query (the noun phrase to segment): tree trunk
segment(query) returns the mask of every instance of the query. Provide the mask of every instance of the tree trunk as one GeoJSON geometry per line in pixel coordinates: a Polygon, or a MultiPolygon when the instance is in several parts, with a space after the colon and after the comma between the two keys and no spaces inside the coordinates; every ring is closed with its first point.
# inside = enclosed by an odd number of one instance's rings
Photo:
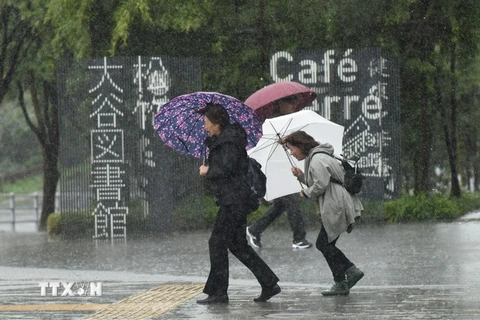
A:
{"type": "MultiPolygon", "coordinates": [[[[472,192],[477,191],[476,183],[477,179],[476,168],[477,151],[476,142],[477,144],[476,134],[477,128],[468,121],[462,120],[462,129],[460,135],[461,142],[465,147],[465,161],[464,170],[460,170],[466,177],[469,191],[472,192]]],[[[462,113],[474,118],[476,113],[474,108],[475,100],[475,95],[473,91],[468,92],[470,93],[464,95],[459,101],[459,107],[462,113]]]]}
{"type": "MultiPolygon", "coordinates": [[[[480,166],[477,161],[474,161],[473,165],[474,183],[474,191],[480,191],[480,166]]],[[[474,155],[477,160],[480,155],[477,151],[474,155]]]]}
{"type": "Polygon", "coordinates": [[[59,143],[59,127],[56,89],[54,85],[45,81],[40,85],[36,83],[34,74],[30,71],[29,86],[37,124],[36,126],[28,113],[24,99],[24,92],[22,84],[18,83],[19,97],[19,103],[27,123],[31,129],[36,135],[42,148],[44,181],[43,186],[43,202],[39,227],[40,232],[46,230],[46,224],[49,215],[55,211],[55,204],[56,190],[60,175],[58,169],[59,143]],[[41,86],[40,93],[37,86],[41,86]]]}
{"type": "MultiPolygon", "coordinates": [[[[422,104],[420,118],[418,123],[420,130],[420,145],[418,149],[418,154],[417,159],[414,159],[415,173],[415,194],[422,193],[428,194],[431,190],[430,172],[431,166],[431,159],[432,151],[431,149],[433,137],[432,133],[433,129],[431,123],[432,116],[429,103],[426,102],[422,104]]],[[[420,92],[421,96],[428,97],[427,80],[425,75],[423,75],[421,83],[419,85],[421,88],[420,92]]]]}
{"type": "Polygon", "coordinates": [[[437,69],[435,79],[435,85],[437,98],[437,102],[441,114],[444,137],[449,164],[451,177],[451,195],[455,197],[460,197],[461,191],[458,178],[457,159],[456,147],[457,149],[456,133],[457,100],[455,96],[456,89],[455,68],[455,46],[453,43],[450,54],[450,70],[449,75],[450,79],[449,96],[449,103],[444,103],[441,84],[441,79],[444,75],[440,66],[437,69]]]}
{"type": "Polygon", "coordinates": [[[43,169],[44,182],[43,185],[43,199],[41,215],[39,227],[39,231],[46,231],[46,226],[47,220],[49,215],[55,211],[56,190],[60,175],[57,165],[58,161],[58,157],[52,154],[56,152],[49,153],[48,150],[44,150],[48,152],[43,152],[43,162],[44,160],[43,169]]]}
{"type": "Polygon", "coordinates": [[[418,186],[419,186],[418,191],[427,194],[431,191],[431,179],[430,175],[432,150],[431,147],[433,138],[432,131],[432,127],[430,124],[431,114],[428,109],[429,109],[428,105],[422,107],[422,119],[424,119],[424,126],[421,132],[421,139],[422,143],[420,160],[421,168],[418,186]]]}
{"type": "MultiPolygon", "coordinates": [[[[472,147],[467,147],[467,154],[472,158],[472,163],[474,191],[480,191],[480,165],[477,160],[480,156],[477,144],[475,139],[476,135],[475,130],[471,130],[472,134],[468,136],[473,140],[471,143],[472,147]]],[[[471,107],[473,108],[477,105],[478,101],[478,94],[472,92],[472,98],[471,107]]],[[[473,124],[473,128],[477,128],[473,124]]]]}
{"type": "Polygon", "coordinates": [[[46,223],[49,215],[55,211],[56,190],[60,175],[58,168],[59,146],[59,122],[58,115],[57,94],[55,85],[47,82],[43,82],[43,94],[44,100],[43,117],[43,121],[38,120],[39,125],[41,125],[41,121],[45,127],[44,131],[46,140],[44,144],[42,144],[44,165],[43,163],[44,173],[43,202],[39,230],[46,230],[46,223]]]}
{"type": "Polygon", "coordinates": [[[457,100],[456,96],[457,84],[455,72],[456,72],[456,46],[452,39],[450,54],[450,77],[451,81],[450,100],[450,117],[444,121],[446,125],[450,121],[450,133],[448,136],[448,126],[446,127],[445,136],[445,140],[448,154],[451,173],[451,185],[452,183],[451,195],[455,197],[461,197],[461,190],[458,177],[457,158],[457,132],[456,128],[457,114],[457,100]]]}

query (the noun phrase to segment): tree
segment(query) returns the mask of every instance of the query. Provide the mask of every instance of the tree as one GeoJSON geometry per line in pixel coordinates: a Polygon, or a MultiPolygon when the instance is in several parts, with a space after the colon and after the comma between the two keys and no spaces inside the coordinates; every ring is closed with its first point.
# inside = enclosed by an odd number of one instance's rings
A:
{"type": "Polygon", "coordinates": [[[480,134],[477,123],[471,120],[480,118],[479,107],[478,109],[480,94],[480,57],[476,57],[474,62],[463,65],[462,62],[459,66],[459,74],[463,75],[459,80],[459,106],[458,129],[459,145],[460,169],[471,191],[479,191],[480,183],[480,165],[477,160],[480,156],[480,134]]]}
{"type": "Polygon", "coordinates": [[[21,68],[22,64],[28,59],[28,52],[34,43],[34,39],[38,37],[38,33],[34,26],[32,21],[24,18],[21,11],[23,5],[18,1],[13,1],[7,0],[0,3],[0,102],[3,101],[13,82],[17,73],[21,68]]]}
{"type": "Polygon", "coordinates": [[[43,186],[43,198],[39,230],[45,230],[48,216],[55,211],[55,198],[57,186],[60,175],[58,168],[59,142],[59,130],[56,87],[56,85],[44,79],[37,79],[31,70],[29,82],[26,86],[30,92],[37,122],[37,124],[34,123],[27,111],[24,95],[25,90],[22,82],[18,82],[18,99],[28,125],[35,134],[41,145],[43,161],[43,175],[44,179],[43,186]]]}
{"type": "Polygon", "coordinates": [[[468,0],[458,0],[447,5],[442,4],[437,11],[436,18],[444,27],[440,32],[440,36],[435,50],[432,55],[432,60],[435,64],[435,84],[438,104],[442,120],[444,137],[451,177],[451,195],[455,197],[460,197],[461,193],[461,188],[459,179],[458,158],[459,151],[458,148],[457,126],[460,94],[458,84],[460,76],[458,65],[472,65],[476,56],[478,55],[478,31],[480,27],[480,20],[478,17],[480,10],[480,6],[475,2],[468,0]]]}
{"type": "Polygon", "coordinates": [[[2,35],[0,39],[2,43],[0,58],[2,62],[2,81],[0,87],[0,98],[4,98],[7,93],[17,94],[19,102],[28,125],[32,129],[40,143],[42,149],[44,182],[43,187],[43,200],[39,230],[45,230],[48,215],[54,212],[56,190],[59,177],[59,172],[57,167],[59,146],[58,135],[58,117],[55,75],[55,65],[56,55],[62,55],[58,50],[54,50],[50,41],[52,36],[50,26],[45,21],[47,7],[43,0],[32,0],[30,1],[10,1],[4,2],[0,5],[2,30],[2,35]],[[25,90],[29,91],[34,110],[33,116],[28,113],[25,100],[25,90]],[[12,83],[18,84],[12,88],[12,83]]]}

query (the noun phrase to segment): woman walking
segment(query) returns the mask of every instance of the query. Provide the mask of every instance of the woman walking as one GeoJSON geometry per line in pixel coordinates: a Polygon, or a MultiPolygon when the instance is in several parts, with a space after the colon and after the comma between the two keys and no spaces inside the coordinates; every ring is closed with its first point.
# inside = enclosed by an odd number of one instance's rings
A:
{"type": "Polygon", "coordinates": [[[248,168],[248,160],[246,151],[247,141],[247,135],[244,129],[238,124],[230,124],[228,112],[221,105],[209,104],[199,112],[204,115],[205,129],[209,136],[205,142],[209,150],[208,165],[202,165],[199,170],[200,175],[205,177],[211,184],[215,200],[219,208],[209,242],[210,262],[211,266],[209,276],[203,291],[208,297],[196,302],[200,304],[229,303],[228,292],[229,271],[228,250],[248,268],[252,271],[262,288],[261,294],[253,301],[258,302],[264,302],[282,291],[276,282],[280,281],[275,274],[248,243],[246,239],[246,230],[247,216],[251,211],[251,205],[250,190],[245,179],[248,168]]]}
{"type": "Polygon", "coordinates": [[[365,274],[353,264],[336,245],[339,236],[346,231],[351,231],[356,217],[361,212],[355,210],[355,206],[351,196],[343,186],[344,180],[344,171],[338,161],[333,156],[333,147],[327,143],[321,144],[315,141],[314,138],[302,131],[297,131],[283,138],[282,141],[297,160],[305,160],[304,172],[298,168],[292,168],[292,172],[300,182],[308,186],[300,192],[302,197],[317,201],[320,212],[322,225],[316,244],[317,249],[321,251],[329,266],[335,282],[330,290],[323,291],[321,295],[349,295],[349,291],[365,274]]]}

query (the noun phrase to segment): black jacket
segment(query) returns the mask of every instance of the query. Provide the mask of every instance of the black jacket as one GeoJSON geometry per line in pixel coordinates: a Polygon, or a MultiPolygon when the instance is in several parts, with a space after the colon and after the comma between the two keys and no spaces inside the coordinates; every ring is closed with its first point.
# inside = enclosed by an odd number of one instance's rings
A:
{"type": "Polygon", "coordinates": [[[248,160],[246,151],[247,141],[247,134],[241,125],[236,123],[228,125],[218,136],[208,137],[205,142],[210,151],[208,159],[208,163],[209,169],[206,178],[210,181],[215,198],[219,206],[227,205],[248,203],[250,193],[248,185],[245,179],[246,173],[248,169],[248,160]]]}

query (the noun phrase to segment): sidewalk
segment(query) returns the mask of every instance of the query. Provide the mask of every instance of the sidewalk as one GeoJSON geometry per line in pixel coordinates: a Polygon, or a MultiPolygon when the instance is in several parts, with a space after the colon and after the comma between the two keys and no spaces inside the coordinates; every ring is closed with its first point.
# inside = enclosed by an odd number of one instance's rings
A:
{"type": "MultiPolygon", "coordinates": [[[[241,285],[236,282],[229,289],[230,301],[229,305],[216,305],[206,306],[196,304],[196,300],[204,295],[193,295],[178,306],[173,302],[166,299],[137,303],[133,308],[120,301],[130,296],[141,295],[144,300],[153,295],[152,291],[167,286],[179,288],[183,286],[193,287],[200,293],[203,284],[194,285],[181,283],[159,285],[152,288],[152,283],[110,283],[104,288],[108,290],[108,297],[97,297],[88,301],[77,297],[60,297],[47,299],[38,297],[38,288],[30,292],[29,299],[23,294],[21,298],[2,300],[3,306],[21,303],[22,308],[12,311],[5,311],[0,304],[0,319],[80,319],[84,318],[89,319],[203,319],[298,319],[480,319],[480,290],[476,288],[469,288],[450,286],[356,286],[348,296],[324,297],[319,292],[325,288],[317,285],[283,284],[281,293],[266,303],[256,303],[251,300],[260,293],[258,286],[250,284],[241,285]],[[109,312],[100,311],[110,308],[109,312]]],[[[182,295],[177,292],[175,299],[182,295]]],[[[33,289],[36,283],[31,283],[33,289]]]]}
{"type": "MultiPolygon", "coordinates": [[[[282,292],[266,303],[256,303],[251,300],[260,293],[260,287],[247,269],[232,257],[230,271],[229,305],[196,305],[196,300],[205,297],[201,291],[209,271],[208,250],[207,245],[209,232],[181,234],[155,239],[133,240],[125,244],[105,245],[90,242],[52,241],[40,234],[0,233],[0,319],[79,319],[86,317],[97,319],[228,319],[462,319],[480,319],[480,313],[480,222],[476,220],[448,223],[363,226],[340,238],[338,245],[366,274],[347,296],[323,297],[319,292],[331,286],[331,273],[317,249],[291,250],[291,231],[268,230],[261,239],[264,247],[259,253],[281,279],[282,292]],[[40,296],[39,283],[43,281],[83,282],[98,281],[103,283],[102,296],[59,296],[40,296]]],[[[317,230],[307,234],[309,241],[315,241],[317,230]]]]}

